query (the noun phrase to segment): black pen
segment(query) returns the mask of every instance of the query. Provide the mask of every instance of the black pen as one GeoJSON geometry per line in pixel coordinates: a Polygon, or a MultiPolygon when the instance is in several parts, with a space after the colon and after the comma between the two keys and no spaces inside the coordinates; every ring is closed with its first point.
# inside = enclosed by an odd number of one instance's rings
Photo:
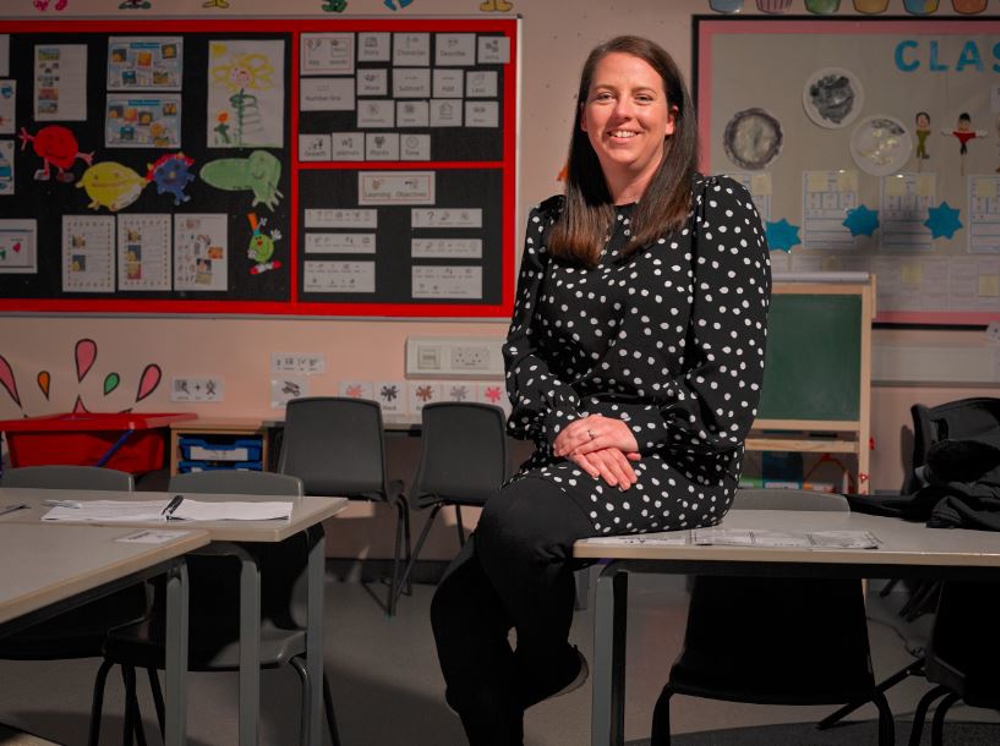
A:
{"type": "Polygon", "coordinates": [[[27,509],[31,506],[21,503],[23,504],[16,504],[4,505],[0,506],[0,516],[23,509],[27,509]]]}
{"type": "Polygon", "coordinates": [[[161,513],[165,518],[169,519],[183,501],[183,495],[178,494],[174,496],[166,506],[161,513]]]}

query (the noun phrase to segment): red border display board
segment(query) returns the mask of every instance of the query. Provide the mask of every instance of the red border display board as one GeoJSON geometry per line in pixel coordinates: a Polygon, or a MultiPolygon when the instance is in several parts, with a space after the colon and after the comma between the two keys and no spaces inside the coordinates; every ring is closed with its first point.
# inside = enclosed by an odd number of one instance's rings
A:
{"type": "Polygon", "coordinates": [[[512,309],[514,289],[519,20],[437,19],[402,20],[341,19],[213,21],[164,19],[153,22],[8,22],[9,72],[0,78],[0,311],[429,318],[506,318],[512,309]]]}

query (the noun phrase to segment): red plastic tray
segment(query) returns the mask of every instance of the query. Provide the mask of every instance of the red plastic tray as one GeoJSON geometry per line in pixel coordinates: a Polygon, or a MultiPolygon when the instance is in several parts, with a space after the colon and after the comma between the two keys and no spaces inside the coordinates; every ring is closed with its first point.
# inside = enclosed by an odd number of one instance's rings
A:
{"type": "Polygon", "coordinates": [[[12,420],[0,421],[0,430],[5,434],[12,467],[59,464],[72,465],[98,465],[138,474],[163,468],[167,449],[167,426],[173,422],[198,418],[192,413],[67,413],[12,420]]]}

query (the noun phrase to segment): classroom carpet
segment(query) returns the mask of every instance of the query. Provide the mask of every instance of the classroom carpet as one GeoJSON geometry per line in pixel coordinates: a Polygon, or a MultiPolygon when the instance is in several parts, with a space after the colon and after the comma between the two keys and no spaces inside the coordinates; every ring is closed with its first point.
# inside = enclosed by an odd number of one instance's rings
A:
{"type": "MultiPolygon", "coordinates": [[[[673,746],[769,746],[858,746],[877,743],[877,721],[852,721],[824,731],[817,730],[815,723],[797,723],[726,729],[674,735],[671,740],[673,746]]],[[[1000,724],[992,723],[945,722],[944,743],[965,746],[996,746],[1000,741],[1000,724]]],[[[896,745],[907,744],[912,723],[906,720],[896,720],[896,745]]],[[[931,745],[930,721],[923,728],[920,746],[931,745]]],[[[642,739],[627,742],[626,746],[650,746],[650,739],[642,739]]]]}

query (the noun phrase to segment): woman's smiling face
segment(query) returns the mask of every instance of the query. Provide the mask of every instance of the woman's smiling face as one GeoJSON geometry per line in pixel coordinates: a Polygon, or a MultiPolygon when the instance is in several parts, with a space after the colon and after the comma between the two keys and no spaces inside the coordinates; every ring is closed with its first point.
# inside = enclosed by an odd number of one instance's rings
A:
{"type": "Polygon", "coordinates": [[[596,153],[613,196],[621,196],[622,186],[627,186],[631,200],[638,198],[663,158],[666,138],[675,131],[674,109],[668,102],[661,76],[643,59],[626,53],[614,52],[608,54],[597,63],[587,97],[581,108],[580,124],[596,153]]]}

